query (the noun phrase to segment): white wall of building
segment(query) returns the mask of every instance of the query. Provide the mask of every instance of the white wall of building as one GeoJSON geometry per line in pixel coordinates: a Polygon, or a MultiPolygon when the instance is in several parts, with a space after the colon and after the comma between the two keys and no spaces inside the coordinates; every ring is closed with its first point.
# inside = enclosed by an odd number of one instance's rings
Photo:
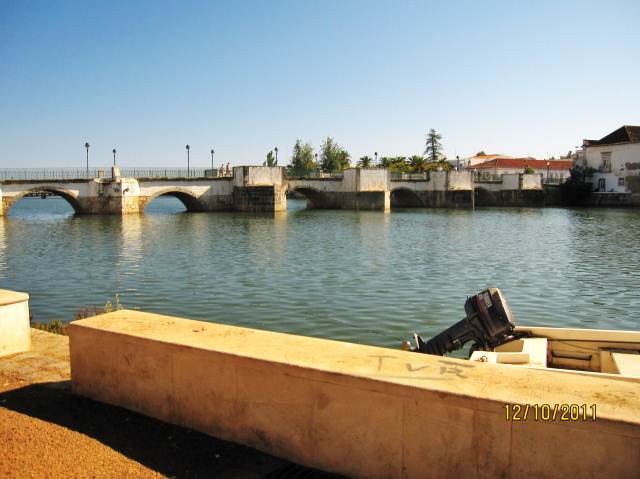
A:
{"type": "Polygon", "coordinates": [[[628,176],[636,176],[640,175],[640,143],[624,143],[620,144],[588,146],[584,148],[585,153],[584,158],[586,163],[584,166],[592,168],[596,170],[593,176],[593,181],[594,189],[599,189],[599,191],[614,192],[625,192],[629,190],[626,187],[624,179],[628,176]],[[611,153],[611,166],[610,171],[603,168],[603,153],[611,153]],[[601,180],[605,181],[603,190],[601,180]]]}

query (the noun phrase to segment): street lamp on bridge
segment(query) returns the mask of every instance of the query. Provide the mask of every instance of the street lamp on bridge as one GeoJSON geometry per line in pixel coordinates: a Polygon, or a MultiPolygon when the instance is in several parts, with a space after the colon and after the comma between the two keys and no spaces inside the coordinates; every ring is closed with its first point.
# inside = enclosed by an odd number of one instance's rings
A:
{"type": "Polygon", "coordinates": [[[214,156],[215,150],[213,149],[210,150],[211,156],[211,167],[212,173],[213,175],[214,167],[214,156]]]}
{"type": "Polygon", "coordinates": [[[276,147],[274,148],[275,152],[275,164],[277,167],[278,151],[278,147],[276,147]]]}
{"type": "Polygon", "coordinates": [[[546,163],[547,170],[547,174],[546,179],[547,177],[547,182],[549,182],[549,173],[550,163],[548,160],[546,163]]]}
{"type": "Polygon", "coordinates": [[[116,166],[116,152],[117,152],[115,148],[112,150],[113,156],[113,166],[116,166]]]}
{"type": "Polygon", "coordinates": [[[86,150],[86,166],[87,180],[89,176],[89,152],[90,144],[87,142],[86,141],[84,146],[86,150]]]}
{"type": "Polygon", "coordinates": [[[190,146],[187,144],[185,148],[186,148],[187,154],[187,177],[191,176],[190,175],[190,146]]]}

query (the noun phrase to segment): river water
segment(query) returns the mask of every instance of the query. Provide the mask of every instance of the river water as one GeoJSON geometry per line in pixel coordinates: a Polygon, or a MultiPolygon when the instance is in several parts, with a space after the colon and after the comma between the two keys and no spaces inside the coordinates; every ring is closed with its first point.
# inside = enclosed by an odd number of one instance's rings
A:
{"type": "Polygon", "coordinates": [[[161,197],[150,204],[144,215],[114,216],[75,216],[62,198],[24,199],[15,204],[8,218],[0,219],[0,288],[29,292],[33,320],[71,320],[82,306],[101,305],[118,293],[124,307],[204,320],[396,348],[414,329],[429,337],[463,317],[465,297],[490,286],[500,287],[509,302],[518,324],[638,330],[640,313],[640,210],[585,209],[488,209],[466,210],[408,209],[383,212],[305,210],[305,201],[289,200],[289,211],[272,215],[254,215],[243,213],[185,213],[178,199],[161,197]]]}

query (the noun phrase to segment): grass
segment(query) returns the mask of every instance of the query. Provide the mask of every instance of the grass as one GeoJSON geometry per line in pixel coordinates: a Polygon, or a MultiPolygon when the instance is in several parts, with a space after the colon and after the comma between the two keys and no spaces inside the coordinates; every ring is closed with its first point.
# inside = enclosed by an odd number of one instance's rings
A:
{"type": "MultiPolygon", "coordinates": [[[[94,306],[90,307],[83,307],[76,311],[74,315],[74,320],[86,319],[86,318],[119,310],[124,309],[123,305],[121,304],[119,294],[115,293],[113,302],[112,300],[107,301],[103,307],[94,306]]],[[[60,320],[53,320],[46,322],[38,321],[34,322],[32,317],[32,328],[56,334],[64,335],[68,335],[68,323],[65,323],[60,320]]]]}

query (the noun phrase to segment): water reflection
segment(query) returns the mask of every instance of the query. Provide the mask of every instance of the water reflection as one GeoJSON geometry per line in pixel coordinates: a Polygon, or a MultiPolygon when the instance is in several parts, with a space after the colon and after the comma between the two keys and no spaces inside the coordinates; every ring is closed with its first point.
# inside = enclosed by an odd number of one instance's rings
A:
{"type": "Polygon", "coordinates": [[[607,329],[638,329],[640,274],[637,266],[640,255],[635,246],[640,238],[640,211],[623,210],[509,209],[446,210],[395,210],[387,214],[365,211],[311,211],[304,209],[304,201],[289,200],[289,211],[271,215],[252,215],[236,213],[187,214],[175,198],[157,198],[144,215],[118,216],[76,216],[38,210],[37,206],[56,207],[55,200],[18,202],[11,217],[0,221],[0,287],[31,292],[31,309],[37,319],[71,319],[80,306],[101,305],[119,291],[124,305],[168,314],[394,347],[414,329],[431,335],[462,317],[465,297],[490,285],[503,289],[520,323],[559,326],[586,326],[607,329]]]}

